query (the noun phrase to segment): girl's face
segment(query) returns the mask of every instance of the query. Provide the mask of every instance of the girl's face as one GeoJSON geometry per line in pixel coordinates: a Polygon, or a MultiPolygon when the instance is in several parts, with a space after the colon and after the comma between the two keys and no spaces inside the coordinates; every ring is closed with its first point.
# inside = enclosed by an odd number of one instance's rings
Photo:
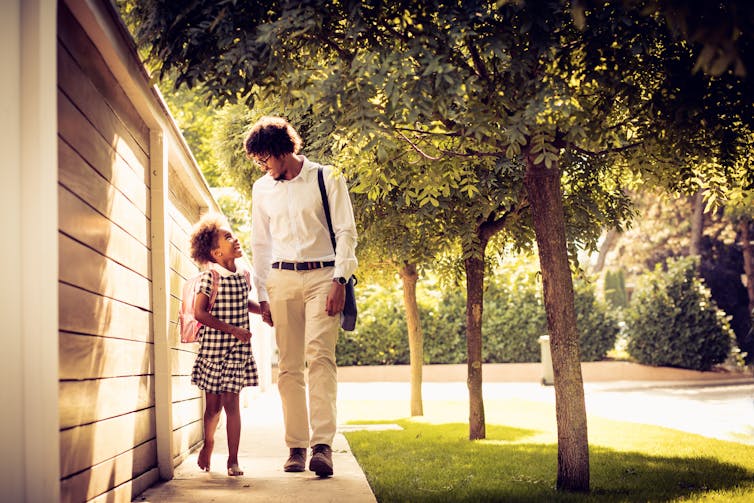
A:
{"type": "Polygon", "coordinates": [[[217,248],[213,252],[218,262],[225,260],[233,259],[241,257],[243,253],[241,249],[239,241],[235,238],[230,230],[226,228],[221,228],[218,232],[218,237],[217,248]]]}

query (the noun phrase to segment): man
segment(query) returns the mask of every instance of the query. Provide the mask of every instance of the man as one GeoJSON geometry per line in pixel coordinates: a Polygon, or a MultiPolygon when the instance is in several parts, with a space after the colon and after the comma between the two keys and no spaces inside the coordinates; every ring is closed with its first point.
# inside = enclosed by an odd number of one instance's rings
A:
{"type": "Polygon", "coordinates": [[[252,242],[254,277],[263,319],[274,326],[279,354],[278,388],[281,396],[285,426],[285,440],[290,452],[284,467],[285,472],[305,471],[307,447],[313,447],[309,468],[322,478],[333,474],[331,445],[336,431],[336,395],[337,389],[335,351],[340,321],[339,315],[344,306],[346,281],[356,269],[356,232],[352,208],[345,179],[333,175],[331,168],[318,165],[300,154],[301,139],[291,125],[282,118],[264,117],[253,126],[245,142],[245,153],[266,173],[252,185],[252,242]],[[320,166],[323,170],[336,244],[334,251],[318,185],[317,171],[320,166]],[[309,411],[304,372],[308,364],[309,411]]]}

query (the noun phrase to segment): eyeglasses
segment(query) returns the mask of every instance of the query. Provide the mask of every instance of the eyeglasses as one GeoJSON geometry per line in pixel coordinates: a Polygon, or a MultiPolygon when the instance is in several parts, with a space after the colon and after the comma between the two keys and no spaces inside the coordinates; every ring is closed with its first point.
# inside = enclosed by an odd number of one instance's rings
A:
{"type": "Polygon", "coordinates": [[[253,158],[253,160],[258,166],[263,167],[267,167],[267,161],[271,158],[271,154],[267,155],[264,159],[261,159],[253,158]]]}

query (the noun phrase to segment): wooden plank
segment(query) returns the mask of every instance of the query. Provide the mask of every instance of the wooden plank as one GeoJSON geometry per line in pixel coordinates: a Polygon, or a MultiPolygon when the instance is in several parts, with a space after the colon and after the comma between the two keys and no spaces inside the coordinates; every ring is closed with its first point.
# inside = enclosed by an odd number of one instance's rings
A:
{"type": "MultiPolygon", "coordinates": [[[[147,489],[160,481],[159,471],[156,467],[134,479],[130,482],[131,488],[131,501],[135,501],[138,496],[147,489]]],[[[91,502],[93,503],[110,503],[109,499],[102,501],[91,502]]]]}
{"type": "MultiPolygon", "coordinates": [[[[169,309],[169,318],[175,325],[174,329],[177,337],[178,334],[178,327],[177,325],[179,317],[179,313],[181,301],[181,299],[173,296],[171,296],[170,304],[169,309]]],[[[180,339],[176,339],[175,343],[176,342],[180,339]]]]}
{"type": "Polygon", "coordinates": [[[59,259],[60,281],[77,286],[88,291],[110,297],[147,310],[151,309],[151,287],[148,279],[134,272],[60,233],[59,238],[59,259]]]}
{"type": "Polygon", "coordinates": [[[192,210],[192,219],[187,218],[187,216],[181,213],[171,202],[168,208],[169,215],[172,222],[171,237],[178,235],[189,236],[194,225],[198,221],[193,219],[194,212],[192,210]]]}
{"type": "Polygon", "coordinates": [[[93,379],[153,374],[153,345],[147,343],[63,332],[59,333],[59,376],[61,380],[86,379],[93,379]]]}
{"type": "Polygon", "coordinates": [[[190,376],[172,376],[172,389],[173,401],[176,403],[185,400],[189,400],[202,397],[202,391],[190,382],[190,376]]]}
{"type": "Polygon", "coordinates": [[[99,52],[83,30],[65,4],[61,4],[58,9],[58,30],[59,42],[71,55],[81,69],[89,78],[94,86],[105,99],[109,102],[120,118],[127,127],[129,132],[144,153],[149,153],[148,128],[128,97],[119,85],[112,85],[118,81],[113,75],[99,52]]]}
{"type": "Polygon", "coordinates": [[[59,326],[60,330],[84,334],[146,342],[152,342],[152,334],[151,313],[122,302],[87,291],[64,283],[59,283],[59,326]]]}
{"type": "MultiPolygon", "coordinates": [[[[143,171],[148,159],[146,152],[138,143],[112,107],[95,87],[84,72],[73,59],[64,46],[59,44],[58,63],[60,71],[58,81],[59,89],[71,100],[104,139],[117,150],[123,153],[124,158],[129,160],[129,165],[136,175],[143,179],[143,171]]],[[[114,81],[109,84],[110,89],[121,87],[114,81]]]]}
{"type": "Polygon", "coordinates": [[[169,275],[169,279],[170,295],[176,298],[181,298],[183,286],[186,280],[174,272],[169,275]]]}
{"type": "Polygon", "coordinates": [[[151,278],[150,250],[120,227],[93,209],[63,186],[59,186],[58,195],[59,221],[59,229],[63,232],[117,262],[147,278],[151,278]]]}
{"type": "Polygon", "coordinates": [[[142,444],[155,438],[154,408],[150,408],[98,422],[60,431],[61,479],[131,450],[134,446],[142,444]]]}
{"type": "MultiPolygon", "coordinates": [[[[133,166],[138,166],[146,171],[146,167],[138,163],[149,160],[136,158],[119,138],[104,138],[63,92],[58,91],[57,95],[58,101],[58,134],[74,148],[88,162],[94,166],[98,165],[97,161],[102,155],[102,151],[98,154],[94,151],[99,148],[109,155],[111,155],[109,165],[117,162],[119,166],[125,166],[129,169],[133,169],[133,166]],[[120,160],[115,160],[116,155],[120,156],[120,160]]],[[[149,185],[144,182],[145,187],[149,185]]],[[[140,177],[139,173],[135,175],[140,177]]]]}
{"type": "Polygon", "coordinates": [[[68,503],[86,501],[109,492],[115,486],[119,486],[130,481],[134,478],[150,471],[156,466],[156,440],[151,440],[124,453],[96,465],[73,476],[63,479],[60,484],[61,492],[61,502],[68,503]]]}
{"type": "Polygon", "coordinates": [[[177,429],[173,433],[173,458],[177,457],[184,453],[191,451],[197,444],[203,440],[203,425],[202,421],[197,421],[177,429]]]}
{"type": "MultiPolygon", "coordinates": [[[[97,137],[93,128],[67,99],[59,105],[60,111],[67,114],[58,118],[62,125],[59,131],[59,169],[64,172],[59,180],[78,194],[77,183],[86,187],[91,183],[88,179],[93,173],[97,173],[124,196],[145,216],[150,217],[149,188],[133,172],[123,159],[102,139],[97,137]],[[86,136],[75,129],[77,127],[82,128],[84,133],[88,133],[92,136],[86,136]],[[84,173],[84,176],[74,176],[78,173],[84,173]]],[[[110,213],[96,208],[104,214],[110,213]]]]}
{"type": "Polygon", "coordinates": [[[107,419],[148,408],[154,406],[154,376],[145,375],[143,376],[123,377],[74,381],[60,381],[59,386],[59,418],[60,428],[64,429],[107,419]]]}
{"type": "Polygon", "coordinates": [[[190,376],[196,356],[194,352],[185,351],[181,349],[173,349],[170,351],[171,361],[171,367],[174,375],[185,375],[190,376]]]}
{"type": "Polygon", "coordinates": [[[182,427],[203,419],[204,409],[204,401],[200,398],[173,403],[173,425],[174,429],[178,429],[182,427]]]}
{"type": "Polygon", "coordinates": [[[195,275],[199,272],[199,268],[189,256],[171,243],[170,249],[169,260],[170,266],[172,271],[183,279],[186,279],[195,275]]]}
{"type": "Polygon", "coordinates": [[[87,502],[88,503],[129,503],[135,500],[139,494],[159,481],[159,473],[157,468],[154,468],[136,478],[116,487],[109,491],[87,502]]]}
{"type": "Polygon", "coordinates": [[[192,266],[197,267],[190,255],[190,240],[188,234],[183,235],[182,231],[176,231],[174,226],[169,230],[170,236],[170,243],[171,247],[179,257],[172,260],[181,260],[182,263],[186,263],[192,266]]]}
{"type": "Polygon", "coordinates": [[[188,221],[194,223],[198,221],[203,213],[208,209],[197,205],[196,201],[192,195],[182,184],[174,166],[171,165],[169,173],[170,184],[169,187],[169,201],[179,212],[185,216],[188,221]]]}
{"type": "MultiPolygon", "coordinates": [[[[59,181],[95,209],[115,222],[145,245],[150,246],[150,238],[148,228],[148,205],[141,209],[122,191],[108,181],[106,175],[122,169],[118,165],[118,157],[102,140],[97,138],[94,130],[71,105],[67,100],[63,99],[59,103],[60,138],[59,145],[59,181]],[[108,154],[108,150],[111,155],[102,160],[103,154],[108,154]]],[[[148,195],[147,188],[130,187],[125,185],[122,190],[129,190],[128,194],[135,200],[148,195]]]]}

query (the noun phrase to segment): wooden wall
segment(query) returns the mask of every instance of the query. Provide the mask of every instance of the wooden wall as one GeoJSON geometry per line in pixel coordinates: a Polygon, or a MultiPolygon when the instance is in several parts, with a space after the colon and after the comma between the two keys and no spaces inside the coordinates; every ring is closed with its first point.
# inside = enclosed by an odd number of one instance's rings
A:
{"type": "Polygon", "coordinates": [[[61,488],[61,501],[85,501],[107,493],[109,499],[128,501],[158,479],[156,451],[152,315],[151,311],[149,131],[102,58],[66,7],[60,4],[58,15],[59,238],[59,385],[61,488]]]}
{"type": "MultiPolygon", "coordinates": [[[[169,115],[143,72],[126,30],[108,1],[83,2],[64,0],[58,1],[57,68],[58,83],[59,343],[60,501],[129,501],[162,477],[171,478],[172,472],[202,440],[203,396],[189,380],[198,345],[180,344],[177,322],[181,291],[185,279],[198,272],[188,253],[190,229],[205,212],[219,210],[169,115]],[[165,320],[165,296],[169,322],[165,320]]],[[[272,332],[256,316],[252,323],[262,387],[269,382],[272,332]]]]}
{"type": "Polygon", "coordinates": [[[59,302],[59,382],[61,501],[127,501],[158,480],[155,410],[154,334],[152,318],[152,304],[150,222],[150,131],[97,49],[65,5],[60,2],[58,13],[59,302]]]}

